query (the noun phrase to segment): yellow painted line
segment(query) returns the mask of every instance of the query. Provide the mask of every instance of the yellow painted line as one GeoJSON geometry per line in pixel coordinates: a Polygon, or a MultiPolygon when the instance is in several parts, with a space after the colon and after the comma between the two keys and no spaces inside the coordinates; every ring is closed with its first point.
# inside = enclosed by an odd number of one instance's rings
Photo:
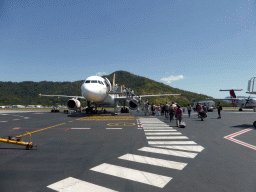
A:
{"type": "MultiPolygon", "coordinates": [[[[52,126],[51,126],[44,128],[31,132],[28,133],[23,135],[24,136],[26,135],[35,133],[45,130],[55,127],[66,124],[67,123],[61,123],[63,124],[59,124],[52,126]]],[[[15,136],[17,137],[21,137],[22,135],[18,135],[20,136],[15,136]]]]}

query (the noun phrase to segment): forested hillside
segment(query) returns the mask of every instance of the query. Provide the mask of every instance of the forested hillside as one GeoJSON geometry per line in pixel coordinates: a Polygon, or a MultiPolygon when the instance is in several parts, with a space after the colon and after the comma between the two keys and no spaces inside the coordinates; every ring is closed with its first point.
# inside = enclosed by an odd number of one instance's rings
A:
{"type": "MultiPolygon", "coordinates": [[[[79,81],[71,82],[54,82],[46,81],[38,82],[26,81],[18,83],[16,82],[0,82],[0,105],[18,105],[16,104],[25,105],[31,105],[40,104],[44,106],[61,105],[66,105],[67,99],[63,98],[45,97],[39,98],[39,93],[45,94],[70,95],[81,95],[80,88],[84,80],[79,81]]],[[[125,71],[117,71],[105,77],[107,77],[112,83],[113,78],[113,74],[115,73],[116,79],[116,84],[124,84],[134,90],[137,95],[147,94],[176,93],[181,93],[182,96],[163,97],[149,98],[150,103],[154,102],[156,104],[175,101],[182,105],[190,104],[194,101],[204,100],[209,97],[209,96],[178,89],[149,79],[144,77],[138,76],[125,71]]],[[[224,102],[223,105],[229,105],[224,102]]]]}

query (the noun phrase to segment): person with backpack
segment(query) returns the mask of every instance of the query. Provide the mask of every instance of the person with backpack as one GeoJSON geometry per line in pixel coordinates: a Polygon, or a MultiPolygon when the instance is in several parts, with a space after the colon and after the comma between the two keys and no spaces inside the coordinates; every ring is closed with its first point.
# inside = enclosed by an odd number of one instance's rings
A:
{"type": "Polygon", "coordinates": [[[222,106],[220,105],[220,101],[217,106],[218,112],[218,118],[216,119],[220,119],[221,118],[221,114],[222,106]]]}
{"type": "Polygon", "coordinates": [[[181,107],[180,109],[180,105],[177,105],[177,108],[175,112],[176,120],[176,124],[178,128],[181,122],[183,113],[181,107]]]}

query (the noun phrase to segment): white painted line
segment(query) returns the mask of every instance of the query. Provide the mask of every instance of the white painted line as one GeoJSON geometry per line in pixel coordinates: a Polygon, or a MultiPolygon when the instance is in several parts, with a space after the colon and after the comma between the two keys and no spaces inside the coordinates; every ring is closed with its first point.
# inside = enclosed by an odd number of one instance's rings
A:
{"type": "Polygon", "coordinates": [[[127,154],[117,158],[121,159],[136,162],[146,164],[157,166],[169,168],[173,169],[182,170],[187,164],[188,163],[184,163],[172,161],[166,160],[155,158],[142,156],[138,155],[131,154],[127,154]]]}
{"type": "Polygon", "coordinates": [[[155,147],[167,148],[171,149],[182,150],[191,151],[200,152],[205,148],[199,145],[194,145],[196,146],[188,145],[190,146],[186,145],[176,146],[175,145],[171,146],[163,145],[152,145],[155,147]]]}
{"type": "Polygon", "coordinates": [[[69,128],[72,129],[79,129],[77,130],[83,129],[81,130],[86,129],[92,129],[90,128],[69,128]]]}
{"type": "Polygon", "coordinates": [[[174,129],[171,127],[142,127],[145,129],[174,129]]]}
{"type": "Polygon", "coordinates": [[[14,121],[19,120],[21,119],[13,119],[14,121]]]}
{"type": "Polygon", "coordinates": [[[141,124],[146,124],[144,125],[150,124],[154,124],[152,125],[157,124],[167,124],[165,123],[160,121],[158,122],[146,122],[140,121],[141,124]]]}
{"type": "Polygon", "coordinates": [[[1,122],[8,122],[6,121],[0,121],[1,122]]]}
{"type": "Polygon", "coordinates": [[[105,128],[108,129],[123,129],[121,128],[105,128]]]}
{"type": "Polygon", "coordinates": [[[188,139],[188,137],[184,136],[150,136],[145,138],[149,139],[188,139]]]}
{"type": "Polygon", "coordinates": [[[235,139],[233,138],[235,137],[242,134],[252,130],[252,128],[250,128],[240,131],[234,133],[224,137],[224,138],[236,143],[252,149],[256,150],[256,146],[252,145],[242,141],[235,139]]]}
{"type": "Polygon", "coordinates": [[[31,117],[24,117],[24,119],[29,119],[31,117]]]}
{"type": "Polygon", "coordinates": [[[242,130],[231,134],[224,137],[225,138],[234,137],[240,135],[244,133],[252,130],[251,128],[247,128],[247,129],[242,130]]]}
{"type": "Polygon", "coordinates": [[[52,184],[48,186],[47,187],[56,191],[63,192],[72,192],[76,191],[83,192],[89,192],[87,191],[94,192],[98,192],[102,191],[107,192],[118,192],[104,187],[103,187],[87,182],[77,179],[70,177],[69,177],[65,179],[52,184]]]}
{"type": "Polygon", "coordinates": [[[140,122],[144,125],[168,125],[166,123],[162,122],[148,122],[146,123],[140,122]]]}
{"type": "Polygon", "coordinates": [[[168,125],[166,125],[162,124],[164,125],[154,124],[156,125],[150,124],[148,125],[142,124],[143,127],[171,127],[168,125]]]}
{"type": "Polygon", "coordinates": [[[100,165],[90,169],[90,170],[106,174],[122,178],[138,182],[150,185],[157,187],[162,188],[172,179],[172,177],[168,177],[151,173],[137,170],[132,169],[114,165],[104,163],[100,165]]]}
{"type": "Polygon", "coordinates": [[[9,115],[7,114],[0,114],[3,115],[9,115]]]}
{"type": "Polygon", "coordinates": [[[20,127],[14,127],[16,128],[12,128],[15,129],[20,129],[20,127]]]}
{"type": "Polygon", "coordinates": [[[172,129],[144,129],[144,132],[173,132],[178,130],[172,129]]]}
{"type": "Polygon", "coordinates": [[[142,151],[154,153],[168,155],[183,157],[190,158],[194,158],[197,154],[198,153],[186,152],[171,150],[164,149],[149,147],[144,147],[140,149],[137,150],[142,151]]]}
{"type": "Polygon", "coordinates": [[[167,145],[172,144],[198,144],[193,141],[149,141],[147,142],[151,145],[161,144],[159,145],[164,145],[169,144],[167,145]]]}
{"type": "Polygon", "coordinates": [[[181,135],[183,134],[179,132],[165,133],[166,132],[163,133],[159,132],[161,133],[157,132],[155,133],[145,133],[145,135],[181,135]]]}
{"type": "Polygon", "coordinates": [[[161,121],[157,118],[150,118],[152,119],[146,118],[140,118],[140,120],[149,121],[155,121],[153,120],[157,121],[161,121]]]}
{"type": "Polygon", "coordinates": [[[139,129],[143,129],[141,128],[136,128],[139,129]]]}

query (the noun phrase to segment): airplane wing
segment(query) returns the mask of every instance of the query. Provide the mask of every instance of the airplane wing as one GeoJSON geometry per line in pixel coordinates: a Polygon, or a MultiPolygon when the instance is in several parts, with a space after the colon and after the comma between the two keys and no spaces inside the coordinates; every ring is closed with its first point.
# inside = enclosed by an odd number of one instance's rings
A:
{"type": "Polygon", "coordinates": [[[49,95],[39,94],[39,97],[45,96],[48,97],[58,97],[71,98],[82,99],[86,99],[82,96],[74,96],[60,95],[49,95]]]}
{"type": "Polygon", "coordinates": [[[207,98],[207,100],[237,100],[235,101],[245,100],[245,98],[207,98]]]}
{"type": "Polygon", "coordinates": [[[141,95],[137,96],[142,98],[145,97],[156,97],[169,96],[178,96],[182,94],[160,94],[158,95],[141,95]]]}

